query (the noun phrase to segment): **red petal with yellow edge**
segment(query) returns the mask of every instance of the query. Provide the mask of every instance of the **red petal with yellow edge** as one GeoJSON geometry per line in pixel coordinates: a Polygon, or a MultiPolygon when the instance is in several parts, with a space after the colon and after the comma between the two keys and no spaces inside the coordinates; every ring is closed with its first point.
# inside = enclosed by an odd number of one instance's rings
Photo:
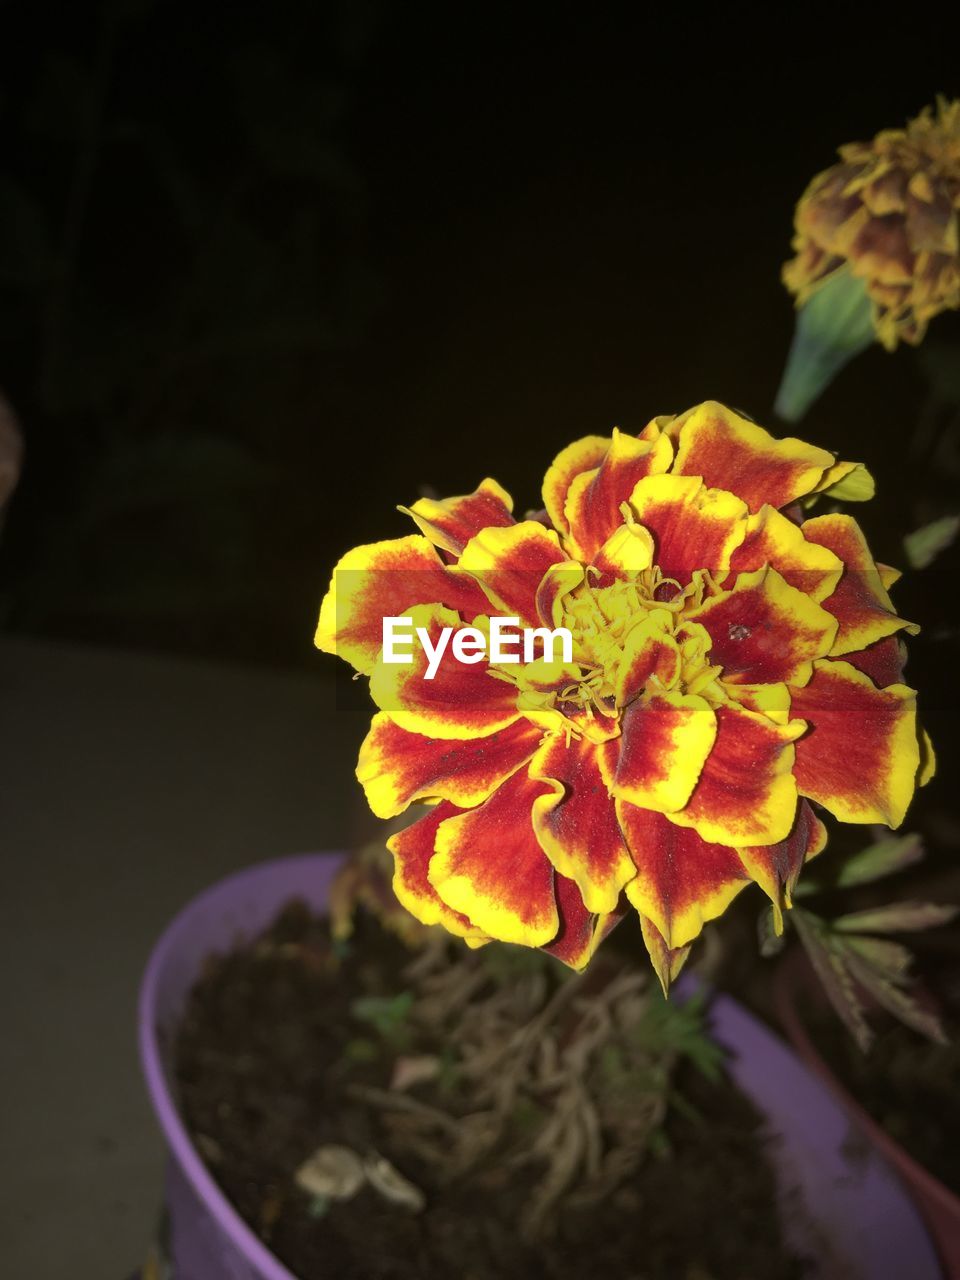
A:
{"type": "Polygon", "coordinates": [[[561,549],[557,534],[534,521],[525,521],[506,528],[489,528],[480,532],[463,548],[458,567],[477,580],[491,603],[505,616],[517,616],[521,626],[539,626],[540,619],[537,609],[537,594],[543,579],[552,566],[565,562],[567,558],[561,549]]]}
{"type": "Polygon", "coordinates": [[[393,855],[395,868],[393,886],[398,901],[417,919],[426,925],[441,925],[456,936],[482,939],[483,935],[473,927],[465,916],[450,909],[439,897],[428,879],[429,866],[433,857],[437,829],[441,823],[460,812],[456,807],[442,801],[419,820],[387,840],[387,847],[393,855]]]}
{"type": "Polygon", "coordinates": [[[322,602],[315,643],[324,652],[336,653],[364,674],[371,673],[381,648],[384,616],[404,616],[413,605],[443,604],[469,620],[489,609],[489,603],[472,578],[444,565],[434,547],[420,534],[405,537],[362,546],[350,550],[336,565],[327,595],[322,602]]]}
{"type": "Polygon", "coordinates": [[[869,676],[878,688],[884,688],[902,680],[906,656],[906,648],[898,636],[890,636],[861,650],[845,655],[845,660],[858,670],[869,676]]]}
{"type": "Polygon", "coordinates": [[[437,832],[436,851],[429,870],[429,880],[447,906],[466,915],[476,927],[493,938],[533,947],[545,946],[556,938],[560,923],[554,895],[554,870],[534,834],[531,812],[535,799],[549,790],[544,784],[531,779],[524,773],[514,774],[482,806],[443,821],[437,832]]]}
{"type": "Polygon", "coordinates": [[[738,892],[751,881],[734,848],[704,842],[694,831],[678,827],[663,815],[617,800],[617,814],[637,869],[637,876],[626,886],[625,893],[632,905],[656,927],[669,951],[682,948],[698,936],[704,923],[721,915],[738,892]]]}
{"type": "Polygon", "coordinates": [[[706,402],[680,416],[669,429],[677,441],[677,455],[673,470],[675,474],[702,477],[706,485],[734,493],[744,501],[752,511],[758,511],[765,503],[780,509],[815,489],[825,471],[835,464],[833,454],[794,438],[776,439],[765,430],[717,402],[706,402]]]}
{"type": "Polygon", "coordinates": [[[598,467],[603,460],[611,444],[611,438],[593,435],[575,441],[560,452],[547,471],[543,484],[542,493],[545,508],[554,527],[565,536],[570,530],[564,512],[568,491],[574,479],[580,474],[598,467]]]}
{"type": "Polygon", "coordinates": [[[716,576],[729,569],[732,552],[743,539],[746,529],[747,508],[740,499],[730,494],[704,487],[699,478],[692,476],[658,475],[644,478],[635,487],[630,502],[637,521],[652,533],[656,547],[655,562],[663,575],[686,585],[697,570],[707,569],[716,576]]]}
{"type": "Polygon", "coordinates": [[[710,663],[722,665],[724,680],[757,684],[787,682],[804,685],[812,675],[814,659],[826,656],[836,635],[837,621],[833,616],[798,589],[788,584],[775,569],[767,568],[739,574],[734,587],[709,599],[698,609],[691,610],[685,617],[704,626],[711,636],[710,663]]]}
{"type": "Polygon", "coordinates": [[[582,970],[594,955],[597,948],[624,916],[626,909],[619,907],[611,913],[599,916],[588,911],[584,905],[577,887],[573,882],[558,874],[555,878],[555,896],[560,922],[558,934],[551,943],[545,945],[543,949],[576,971],[582,970]]]}
{"type": "Polygon", "coordinates": [[[674,949],[668,948],[661,933],[649,919],[640,914],[640,921],[642,936],[652,964],[659,980],[665,997],[669,995],[670,986],[678,978],[691,949],[690,945],[674,949]]]}
{"type": "Polygon", "coordinates": [[[608,749],[607,744],[597,745],[585,739],[572,740],[568,748],[564,734],[547,736],[530,765],[529,775],[551,789],[533,802],[532,817],[535,834],[558,874],[575,882],[587,911],[603,914],[615,910],[622,888],[635,872],[620,829],[601,769],[601,753],[608,749]]]}
{"type": "Polygon", "coordinates": [[[445,740],[409,732],[395,724],[386,714],[381,712],[374,716],[371,728],[361,747],[356,773],[372,811],[380,818],[391,818],[402,812],[414,799],[441,797],[465,809],[481,803],[514,772],[529,761],[539,745],[543,731],[523,719],[486,737],[463,740],[445,740]]]}
{"type": "Polygon", "coordinates": [[[860,823],[884,823],[891,827],[900,826],[913,795],[920,756],[917,733],[915,692],[899,683],[882,690],[849,663],[829,660],[816,663],[814,677],[805,688],[792,691],[792,712],[808,721],[810,730],[797,744],[795,773],[801,792],[832,812],[841,821],[860,823]]]}
{"type": "Polygon", "coordinates": [[[822,851],[827,841],[827,830],[806,800],[800,800],[793,829],[785,840],[772,845],[747,847],[741,847],[738,851],[741,861],[753,880],[763,889],[774,905],[778,934],[782,928],[780,912],[781,905],[790,906],[792,894],[801,871],[806,861],[822,851]]]}
{"type": "MultiPolygon", "coordinates": [[[[448,644],[433,678],[427,680],[428,658],[424,647],[414,638],[409,663],[388,663],[379,655],[370,679],[370,692],[375,704],[402,728],[412,732],[448,740],[484,737],[508,726],[520,718],[517,686],[494,678],[486,659],[474,665],[458,661],[448,644]]],[[[427,633],[432,646],[437,647],[442,627],[457,627],[460,621],[452,611],[434,606],[416,606],[405,613],[411,619],[412,629],[421,628],[427,633]]]]}
{"type": "Polygon", "coordinates": [[[770,564],[791,585],[819,602],[835,590],[843,569],[843,562],[828,548],[807,540],[798,524],[769,505],[765,505],[748,518],[746,536],[731,556],[732,571],[753,571],[770,564]]]}
{"type": "Polygon", "coordinates": [[[863,534],[855,520],[843,514],[831,514],[807,520],[801,527],[807,540],[829,548],[844,562],[844,572],[834,592],[823,601],[823,606],[839,620],[839,629],[831,652],[831,656],[842,656],[864,648],[901,630],[915,634],[918,628],[897,616],[863,534]]]}
{"type": "MultiPolygon", "coordinates": [[[[732,701],[716,708],[717,738],[688,802],[682,810],[668,814],[670,820],[682,826],[693,826],[704,840],[735,846],[776,843],[786,838],[794,824],[798,799],[797,786],[791,773],[795,756],[794,742],[804,729],[803,721],[795,720],[780,726],[732,701]]],[[[793,715],[803,715],[793,703],[793,715]]]]}
{"type": "Polygon", "coordinates": [[[634,626],[627,636],[617,674],[615,692],[617,705],[622,707],[634,701],[652,681],[661,689],[671,689],[679,677],[681,658],[679,645],[671,633],[673,622],[672,615],[666,610],[654,609],[649,611],[643,621],[634,626]]]}
{"type": "Polygon", "coordinates": [[[564,511],[571,538],[571,546],[578,558],[590,564],[610,537],[623,523],[622,505],[628,502],[637,482],[647,475],[667,472],[673,459],[673,447],[668,437],[657,432],[643,439],[614,430],[611,444],[603,460],[597,468],[574,477],[567,495],[564,511]]]}
{"type": "Polygon", "coordinates": [[[612,782],[612,794],[634,804],[664,812],[679,810],[687,803],[713,747],[717,734],[717,719],[711,706],[701,696],[669,692],[640,699],[627,707],[622,716],[620,747],[612,782]]]}
{"type": "Polygon", "coordinates": [[[467,542],[483,529],[489,527],[506,527],[514,524],[512,498],[494,479],[486,478],[473,494],[438,501],[427,498],[420,499],[410,508],[400,508],[414,519],[420,529],[431,542],[458,557],[467,542]]]}

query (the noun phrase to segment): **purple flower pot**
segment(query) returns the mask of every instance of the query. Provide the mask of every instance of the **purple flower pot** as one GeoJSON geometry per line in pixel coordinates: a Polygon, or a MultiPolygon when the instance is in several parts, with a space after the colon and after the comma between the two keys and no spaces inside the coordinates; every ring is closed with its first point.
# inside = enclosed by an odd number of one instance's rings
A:
{"type": "MultiPolygon", "coordinates": [[[[731,1053],[730,1071],[737,1083],[769,1121],[787,1236],[794,1248],[817,1259],[820,1280],[940,1280],[941,1272],[925,1228],[879,1151],[870,1142],[851,1143],[851,1126],[844,1111],[815,1076],[775,1036],[732,1000],[719,995],[712,1002],[711,1020],[715,1036],[731,1053]]],[[[143,979],[139,1011],[140,1049],[148,1090],[169,1151],[166,1188],[174,1280],[296,1280],[237,1214],[217,1186],[191,1142],[175,1103],[170,1059],[171,1033],[208,953],[226,949],[266,927],[284,903],[297,895],[321,910],[340,857],[327,853],[284,858],[241,871],[204,892],[181,911],[157,943],[143,979]]]]}
{"type": "Polygon", "coordinates": [[[825,1007],[829,1007],[814,972],[801,953],[795,951],[784,958],[778,970],[775,995],[778,1017],[793,1047],[808,1067],[824,1081],[847,1112],[898,1172],[917,1204],[931,1232],[944,1266],[947,1280],[960,1280],[960,1197],[909,1155],[855,1099],[820,1054],[797,1009],[797,996],[805,995],[825,1007]]]}

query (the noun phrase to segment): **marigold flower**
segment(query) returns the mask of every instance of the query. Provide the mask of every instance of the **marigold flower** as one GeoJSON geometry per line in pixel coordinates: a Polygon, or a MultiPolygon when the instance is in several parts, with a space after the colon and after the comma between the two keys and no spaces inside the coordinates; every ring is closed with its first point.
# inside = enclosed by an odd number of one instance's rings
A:
{"type": "Polygon", "coordinates": [[[870,142],[851,143],[838,149],[842,161],[816,176],[799,201],[795,217],[794,257],[783,269],[784,282],[802,306],[825,280],[844,267],[864,284],[871,303],[876,338],[890,351],[901,341],[916,345],[922,340],[929,321],[943,310],[960,308],[960,99],[949,103],[941,97],[935,113],[928,107],[904,129],[884,130],[870,142]]]}
{"type": "Polygon", "coordinates": [[[356,771],[375,814],[390,819],[416,800],[431,804],[424,817],[390,839],[397,897],[421,922],[443,925],[475,946],[493,938],[545,949],[578,969],[632,904],[654,965],[666,988],[699,932],[752,880],[768,894],[779,920],[805,860],[821,850],[827,836],[814,804],[849,822],[900,825],[916,785],[933,770],[929,744],[918,736],[914,692],[902,683],[902,634],[917,629],[895,614],[887,589],[898,574],[874,561],[856,521],[839,513],[803,519],[801,503],[828,491],[872,489],[864,469],[797,439],[780,439],[719,404],[708,402],[676,417],[655,418],[639,435],[588,436],[563,450],[546,473],[542,513],[517,522],[509,495],[490,479],[466,497],[417,501],[409,511],[421,533],[354,549],[341,559],[321,608],[316,644],[368,675],[377,710],[356,771]],[[517,617],[523,627],[566,627],[573,636],[573,662],[460,663],[448,651],[429,681],[423,653],[404,666],[383,661],[382,618],[408,616],[431,637],[447,625],[488,627],[491,614],[517,617]]]}

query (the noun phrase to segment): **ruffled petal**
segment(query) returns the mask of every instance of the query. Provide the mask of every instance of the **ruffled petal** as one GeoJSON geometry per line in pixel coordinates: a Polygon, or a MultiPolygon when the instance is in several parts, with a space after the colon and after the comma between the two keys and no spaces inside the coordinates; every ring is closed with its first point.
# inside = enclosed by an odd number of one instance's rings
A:
{"type": "Polygon", "coordinates": [[[569,533],[565,512],[566,499],[573,480],[582,473],[599,467],[611,445],[611,438],[593,435],[577,440],[562,450],[548,469],[543,483],[542,494],[545,508],[555,529],[565,535],[569,533]]]}
{"type": "Polygon", "coordinates": [[[884,823],[893,828],[901,825],[914,791],[920,760],[914,691],[898,683],[881,690],[870,679],[847,662],[825,660],[815,664],[814,678],[802,689],[793,690],[793,713],[809,722],[809,732],[797,743],[795,773],[801,793],[827,808],[841,821],[856,823],[884,823]]]}
{"type": "Polygon", "coordinates": [[[842,656],[861,649],[901,630],[915,635],[919,628],[897,616],[879,571],[860,528],[851,517],[841,514],[830,514],[805,521],[802,527],[807,540],[829,548],[843,561],[844,571],[833,593],[823,600],[823,606],[838,619],[839,629],[831,652],[831,656],[842,656]]]}
{"type": "Polygon", "coordinates": [[[429,881],[447,906],[466,915],[476,927],[493,938],[533,947],[543,947],[555,939],[561,926],[554,893],[554,870],[534,834],[531,814],[534,801],[549,790],[544,784],[531,779],[523,772],[514,775],[479,807],[447,819],[438,828],[434,855],[429,868],[429,881]]]}
{"type": "MultiPolygon", "coordinates": [[[[432,679],[427,679],[428,659],[425,648],[414,638],[410,663],[387,663],[382,654],[378,657],[370,678],[370,692],[375,703],[402,729],[447,740],[485,737],[514,723],[521,716],[516,685],[492,677],[488,661],[470,664],[458,661],[448,645],[432,679]]],[[[412,607],[407,612],[413,630],[422,628],[434,649],[440,642],[440,631],[445,627],[458,628],[459,620],[453,612],[433,605],[412,607]]]]}
{"type": "Polygon", "coordinates": [[[550,790],[533,801],[532,817],[535,834],[557,872],[575,883],[587,912],[606,913],[615,910],[622,888],[636,874],[616,818],[600,761],[610,744],[591,744],[586,738],[569,742],[563,734],[547,736],[529,768],[530,777],[545,784],[550,790]]]}
{"type": "Polygon", "coordinates": [[[445,565],[430,542],[419,534],[352,548],[337,564],[322,604],[314,644],[324,652],[335,653],[364,674],[371,673],[381,648],[384,616],[405,616],[412,605],[442,604],[470,619],[486,611],[490,605],[473,579],[445,565]]]}
{"type": "Polygon", "coordinates": [[[788,584],[775,569],[767,567],[753,572],[740,573],[732,590],[722,591],[685,616],[705,627],[711,637],[710,662],[722,665],[724,680],[748,683],[806,683],[812,675],[814,659],[827,656],[837,631],[837,620],[803,592],[788,584]]]}
{"type": "Polygon", "coordinates": [[[430,863],[434,855],[436,835],[439,825],[460,812],[456,807],[442,801],[419,820],[387,840],[387,847],[394,857],[393,889],[399,902],[418,920],[425,925],[441,925],[454,935],[477,941],[485,940],[485,936],[462,914],[452,910],[442,901],[429,881],[428,874],[430,863]]]}
{"type": "Polygon", "coordinates": [[[843,561],[826,547],[807,540],[801,527],[771,506],[765,505],[747,519],[746,535],[731,557],[731,570],[736,571],[752,571],[770,564],[792,586],[819,602],[834,591],[843,571],[843,561]]]}
{"type": "Polygon", "coordinates": [[[566,562],[570,565],[570,574],[582,573],[582,566],[568,560],[561,548],[557,534],[537,522],[528,520],[506,528],[489,528],[482,531],[469,541],[460,556],[459,569],[471,575],[480,585],[491,603],[505,616],[518,616],[521,626],[540,626],[537,602],[538,591],[545,576],[553,566],[566,562]]]}
{"type": "Polygon", "coordinates": [[[629,499],[637,482],[645,476],[667,472],[673,459],[673,447],[668,437],[655,428],[647,428],[643,437],[632,436],[614,429],[610,446],[599,466],[574,477],[568,490],[564,512],[570,536],[569,545],[571,552],[586,563],[590,563],[610,537],[623,523],[622,507],[629,499]]]}
{"type": "Polygon", "coordinates": [[[613,794],[633,804],[663,812],[674,812],[687,804],[717,738],[717,717],[705,698],[695,695],[668,692],[638,700],[627,707],[623,713],[620,743],[611,788],[613,794]]]}
{"type": "Polygon", "coordinates": [[[670,986],[678,977],[690,953],[690,945],[672,949],[668,947],[662,935],[652,921],[640,914],[641,933],[650,959],[659,980],[665,997],[669,995],[670,986]]]}
{"type": "Polygon", "coordinates": [[[765,504],[781,508],[811,492],[835,461],[832,454],[795,438],[776,439],[765,430],[717,402],[708,401],[682,415],[672,424],[670,431],[677,441],[677,454],[673,470],[676,475],[700,476],[706,485],[738,494],[755,513],[765,504]]]}
{"type": "Polygon", "coordinates": [[[598,915],[588,911],[574,882],[557,873],[555,877],[555,897],[560,923],[557,936],[542,949],[578,972],[587,966],[600,944],[625,915],[627,907],[619,906],[608,914],[598,915]]]}
{"type": "Polygon", "coordinates": [[[663,576],[687,585],[697,570],[708,570],[715,576],[721,576],[729,569],[732,553],[745,536],[747,508],[740,498],[730,493],[707,488],[697,476],[657,475],[647,477],[638,482],[631,496],[630,505],[638,522],[647,528],[653,536],[656,547],[655,561],[663,576]]]}
{"type": "Polygon", "coordinates": [[[732,701],[717,707],[717,737],[686,807],[668,815],[671,821],[685,827],[694,827],[703,840],[732,846],[771,845],[786,838],[793,827],[798,799],[797,785],[792,775],[795,753],[794,743],[804,729],[803,721],[794,720],[783,726],[732,701]]]}
{"type": "Polygon", "coordinates": [[[805,862],[822,851],[827,841],[827,829],[806,800],[800,800],[794,827],[786,839],[773,845],[742,847],[738,850],[741,861],[751,877],[770,898],[774,909],[777,934],[782,930],[781,906],[791,906],[792,893],[805,862]]]}
{"type": "Polygon", "coordinates": [[[703,841],[694,830],[679,827],[662,815],[619,800],[616,805],[618,817],[638,874],[625,888],[626,896],[639,913],[655,926],[668,949],[672,951],[685,946],[698,936],[704,923],[721,915],[738,892],[751,881],[735,849],[703,841]]]}
{"type": "Polygon", "coordinates": [[[906,656],[906,647],[898,636],[892,635],[869,646],[865,649],[844,655],[844,659],[858,670],[869,676],[877,688],[884,688],[902,680],[906,656]]]}
{"type": "Polygon", "coordinates": [[[484,801],[509,777],[533,757],[543,731],[524,719],[487,736],[461,740],[440,739],[408,731],[395,724],[385,712],[375,714],[370,730],[361,747],[356,773],[374,815],[386,819],[399,815],[414,799],[443,798],[466,810],[484,801]]]}
{"type": "Polygon", "coordinates": [[[512,498],[494,479],[484,479],[473,494],[441,500],[421,498],[410,508],[400,508],[412,517],[424,534],[432,543],[458,557],[466,544],[478,533],[487,527],[507,527],[514,524],[512,498]]]}

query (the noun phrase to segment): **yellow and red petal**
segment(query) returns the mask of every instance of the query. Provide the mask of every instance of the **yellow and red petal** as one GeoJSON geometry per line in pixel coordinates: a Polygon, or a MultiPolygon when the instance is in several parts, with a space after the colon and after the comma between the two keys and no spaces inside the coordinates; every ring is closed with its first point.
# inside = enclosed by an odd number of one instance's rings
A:
{"type": "Polygon", "coordinates": [[[656,548],[655,561],[663,576],[687,585],[697,570],[707,570],[717,577],[729,570],[732,553],[745,536],[747,508],[742,501],[731,493],[705,487],[698,476],[651,475],[638,482],[630,498],[630,505],[638,522],[653,535],[656,548]]]}
{"type": "Polygon", "coordinates": [[[387,847],[394,857],[394,871],[393,886],[397,899],[417,920],[426,925],[441,925],[456,936],[481,940],[485,937],[463,914],[452,910],[440,899],[428,878],[429,867],[435,851],[436,832],[441,823],[460,812],[456,807],[446,802],[442,802],[429,810],[425,816],[387,840],[387,847]]]}
{"type": "Polygon", "coordinates": [[[441,739],[410,732],[394,723],[386,713],[377,712],[360,750],[356,773],[371,809],[377,817],[387,819],[402,813],[414,799],[443,798],[465,810],[485,801],[504,781],[532,758],[543,732],[524,718],[487,736],[462,740],[441,739]]]}
{"type": "Polygon", "coordinates": [[[603,460],[611,444],[611,438],[593,435],[575,441],[560,452],[549,467],[543,482],[542,493],[545,508],[555,529],[565,535],[570,531],[564,513],[567,496],[573,480],[582,473],[597,468],[603,460]]]}
{"type": "Polygon", "coordinates": [[[741,861],[751,877],[770,898],[774,908],[777,934],[782,930],[781,905],[790,906],[793,891],[805,862],[822,851],[827,841],[827,830],[807,800],[800,800],[794,826],[786,839],[773,845],[742,847],[738,850],[741,861]]]}
{"type": "Polygon", "coordinates": [[[802,527],[771,506],[765,505],[747,519],[746,535],[731,557],[731,571],[752,571],[770,564],[789,583],[819,603],[834,591],[842,573],[844,563],[828,548],[805,539],[802,527]]]}
{"type": "Polygon", "coordinates": [[[902,681],[907,649],[898,635],[892,635],[861,650],[844,655],[844,660],[868,676],[879,689],[902,681]]]}
{"type": "Polygon", "coordinates": [[[686,805],[713,747],[717,734],[716,714],[703,697],[675,692],[666,692],[642,698],[627,706],[622,715],[619,748],[611,786],[612,794],[633,804],[663,812],[674,812],[686,805]]]}
{"type": "Polygon", "coordinates": [[[594,586],[608,585],[618,578],[632,578],[653,565],[655,548],[652,534],[641,525],[632,522],[628,524],[621,524],[600,548],[592,559],[592,567],[597,571],[594,586]]]}
{"type": "Polygon", "coordinates": [[[606,915],[598,915],[588,911],[583,902],[576,884],[558,873],[555,877],[555,897],[560,924],[556,937],[542,949],[578,972],[587,966],[600,944],[625,915],[627,908],[619,905],[606,915]]]}
{"type": "Polygon", "coordinates": [[[925,730],[921,730],[918,736],[920,759],[917,776],[917,786],[922,787],[928,784],[935,775],[937,765],[935,752],[931,738],[925,730]]]}
{"type": "Polygon", "coordinates": [[[780,508],[811,492],[835,461],[831,453],[795,438],[777,439],[765,430],[717,402],[705,402],[677,418],[669,429],[677,442],[677,455],[673,470],[676,475],[701,476],[707,486],[737,494],[754,513],[765,504],[780,508]]]}
{"type": "Polygon", "coordinates": [[[659,980],[665,997],[669,995],[670,986],[678,977],[692,948],[688,945],[674,949],[668,948],[660,932],[653,923],[643,915],[639,915],[642,936],[653,967],[659,980]]]}
{"type": "MultiPolygon", "coordinates": [[[[792,775],[795,753],[794,743],[805,728],[799,719],[780,725],[732,700],[716,708],[717,737],[685,808],[667,815],[671,821],[685,827],[693,827],[705,841],[739,847],[772,844],[787,838],[794,824],[798,799],[797,785],[792,775]]],[[[801,715],[794,704],[793,715],[801,715]]]]}
{"type": "Polygon", "coordinates": [[[637,870],[637,876],[626,885],[625,895],[639,913],[655,926],[668,950],[673,951],[685,946],[698,936],[704,923],[721,915],[738,892],[751,881],[735,849],[703,841],[695,831],[679,827],[661,814],[618,800],[616,806],[619,821],[637,870]]]}
{"type": "Polygon", "coordinates": [[[564,508],[571,552],[586,563],[591,563],[607,541],[623,523],[622,507],[629,499],[638,481],[647,475],[667,472],[673,459],[673,447],[667,436],[648,428],[644,438],[623,433],[615,428],[609,448],[598,467],[575,476],[571,481],[564,508]]]}
{"type": "Polygon", "coordinates": [[[808,722],[809,730],[796,746],[795,774],[801,793],[830,810],[839,820],[856,823],[883,823],[894,828],[901,824],[913,794],[920,760],[914,691],[899,683],[879,690],[870,678],[846,662],[827,660],[816,663],[813,679],[804,688],[792,690],[792,712],[808,722]]]}
{"type": "Polygon", "coordinates": [[[518,616],[521,626],[536,627],[542,623],[537,608],[537,595],[544,577],[554,566],[566,562],[571,564],[571,574],[580,568],[568,560],[561,548],[558,535],[538,522],[527,520],[505,528],[489,528],[481,531],[467,543],[460,557],[459,569],[471,575],[480,585],[491,603],[505,616],[518,616]]]}
{"type": "Polygon", "coordinates": [[[855,520],[844,514],[830,514],[806,520],[802,527],[806,539],[832,550],[844,563],[844,571],[833,593],[823,600],[823,606],[839,620],[839,630],[831,652],[832,656],[842,656],[864,648],[901,630],[914,634],[919,628],[897,616],[877,566],[870,552],[863,534],[855,520]]]}
{"type": "Polygon", "coordinates": [[[421,498],[410,508],[399,508],[412,517],[422,532],[432,543],[455,556],[459,556],[467,542],[483,529],[489,527],[507,527],[514,524],[512,497],[494,480],[486,477],[473,494],[441,500],[421,498]]]}
{"type": "Polygon", "coordinates": [[[610,749],[610,744],[593,744],[585,738],[571,740],[569,747],[564,733],[546,737],[529,767],[529,775],[550,789],[534,799],[532,811],[533,828],[542,847],[558,873],[575,883],[587,912],[608,913],[616,908],[622,889],[635,871],[616,818],[601,766],[601,756],[610,749]]]}
{"type": "Polygon", "coordinates": [[[634,701],[651,682],[658,689],[671,689],[679,679],[681,667],[681,648],[672,633],[673,619],[669,611],[662,609],[650,609],[642,620],[631,629],[626,638],[617,671],[615,697],[617,705],[622,707],[634,701]]]}
{"type": "MultiPolygon", "coordinates": [[[[410,732],[450,740],[485,737],[514,723],[521,716],[516,685],[494,678],[486,658],[474,665],[457,661],[448,644],[432,680],[427,678],[428,658],[424,647],[414,637],[409,663],[387,663],[382,654],[378,657],[370,677],[370,691],[375,704],[401,728],[410,732]]],[[[413,629],[421,628],[427,635],[432,646],[437,647],[442,627],[458,628],[459,619],[452,611],[435,606],[416,606],[406,611],[413,629]]]]}
{"type": "Polygon", "coordinates": [[[317,648],[340,656],[365,675],[371,673],[381,648],[384,616],[405,616],[412,605],[441,604],[469,619],[489,607],[484,594],[470,577],[446,566],[431,543],[419,534],[357,547],[345,554],[335,567],[330,586],[322,603],[315,641],[317,648]]]}
{"type": "Polygon", "coordinates": [[[732,589],[719,592],[685,616],[702,625],[711,636],[710,662],[723,666],[723,678],[728,681],[760,684],[786,682],[803,685],[811,678],[813,661],[829,653],[837,631],[837,620],[807,595],[789,584],[775,569],[769,567],[739,574],[732,589]]]}
{"type": "Polygon", "coordinates": [[[474,926],[495,939],[535,947],[545,946],[556,938],[560,925],[554,892],[554,870],[538,841],[532,823],[533,802],[550,789],[523,772],[512,775],[482,806],[443,820],[437,831],[434,856],[429,867],[429,881],[447,906],[467,916],[474,926]]]}

